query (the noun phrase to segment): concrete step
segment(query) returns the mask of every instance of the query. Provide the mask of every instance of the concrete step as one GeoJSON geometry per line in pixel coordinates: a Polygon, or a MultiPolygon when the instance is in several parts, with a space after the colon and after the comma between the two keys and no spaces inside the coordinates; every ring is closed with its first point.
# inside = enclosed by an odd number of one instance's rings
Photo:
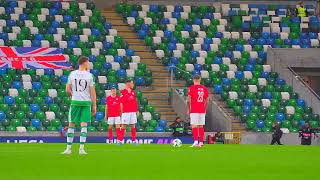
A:
{"type": "Polygon", "coordinates": [[[149,66],[161,66],[165,68],[167,68],[162,64],[160,64],[162,63],[158,60],[153,61],[140,59],[140,61],[149,66]]]}
{"type": "Polygon", "coordinates": [[[154,91],[150,91],[146,92],[142,91],[143,92],[143,96],[163,96],[161,97],[166,96],[169,94],[166,92],[162,92],[154,91]]]}
{"type": "Polygon", "coordinates": [[[162,112],[173,112],[175,111],[171,108],[173,107],[156,107],[156,106],[154,107],[158,110],[156,111],[161,113],[162,112]]]}
{"type": "Polygon", "coordinates": [[[155,66],[148,66],[148,69],[152,71],[152,73],[168,73],[166,74],[170,75],[167,69],[154,67],[155,66]]]}
{"type": "Polygon", "coordinates": [[[122,21],[123,18],[115,12],[102,12],[102,15],[106,16],[108,21],[115,19],[121,19],[122,21]]]}
{"type": "Polygon", "coordinates": [[[172,108],[172,107],[169,103],[169,101],[165,100],[161,101],[163,100],[150,100],[148,101],[150,105],[154,106],[157,111],[158,106],[160,108],[165,108],[169,107],[172,108]]]}
{"type": "Polygon", "coordinates": [[[128,29],[126,25],[117,25],[112,27],[118,31],[116,32],[125,33],[132,33],[132,30],[128,29]]]}
{"type": "Polygon", "coordinates": [[[170,79],[170,76],[166,75],[160,73],[160,74],[155,73],[155,75],[154,73],[152,78],[155,79],[170,79]]]}
{"type": "Polygon", "coordinates": [[[238,126],[240,127],[232,127],[233,131],[236,132],[245,132],[246,130],[246,128],[242,126],[238,126]]]}
{"type": "Polygon", "coordinates": [[[145,95],[143,96],[149,100],[149,102],[155,102],[159,100],[163,100],[164,102],[164,100],[168,101],[168,96],[167,95],[161,96],[159,96],[155,94],[156,95],[145,95]]]}
{"type": "MultiPolygon", "coordinates": [[[[136,55],[146,58],[150,58],[157,59],[156,55],[149,52],[136,52],[136,55]]],[[[129,41],[128,43],[130,44],[129,41]]]]}
{"type": "Polygon", "coordinates": [[[156,104],[160,104],[162,105],[171,103],[168,101],[169,96],[168,95],[164,95],[163,97],[155,95],[154,96],[150,95],[145,95],[147,96],[143,96],[147,98],[150,103],[156,104]]]}
{"type": "MultiPolygon", "coordinates": [[[[161,79],[157,78],[159,79],[156,78],[152,80],[154,81],[153,82],[157,84],[158,83],[167,83],[169,81],[170,84],[170,78],[164,78],[166,79],[162,78],[161,79]]],[[[173,82],[174,82],[174,81],[173,80],[173,82]]]]}
{"type": "Polygon", "coordinates": [[[133,49],[137,52],[150,51],[143,45],[137,44],[136,45],[132,45],[129,47],[133,49]]]}
{"type": "Polygon", "coordinates": [[[142,62],[147,65],[151,68],[155,68],[160,69],[167,70],[167,67],[163,66],[162,64],[156,63],[157,64],[148,61],[140,60],[142,62]]]}
{"type": "Polygon", "coordinates": [[[132,38],[138,38],[138,37],[135,33],[125,32],[118,32],[118,35],[123,36],[129,37],[132,38]]]}
{"type": "Polygon", "coordinates": [[[130,44],[141,44],[142,42],[140,40],[131,38],[129,39],[130,38],[126,39],[126,42],[130,44]]]}
{"type": "Polygon", "coordinates": [[[141,90],[143,94],[146,93],[167,93],[167,91],[162,89],[157,89],[155,90],[141,90]]]}
{"type": "Polygon", "coordinates": [[[113,16],[116,17],[121,17],[118,13],[110,11],[102,11],[102,15],[110,17],[112,16],[113,18],[113,16]]]}
{"type": "Polygon", "coordinates": [[[164,83],[158,83],[153,85],[156,87],[168,87],[166,86],[173,87],[185,87],[185,85],[183,84],[178,84],[174,83],[172,84],[168,83],[170,84],[164,83]]]}
{"type": "Polygon", "coordinates": [[[169,75],[169,72],[167,68],[163,66],[155,65],[150,65],[148,66],[151,71],[153,71],[153,70],[157,72],[167,72],[169,75]]]}
{"type": "Polygon", "coordinates": [[[167,115],[176,115],[176,112],[163,112],[160,114],[167,115]]]}
{"type": "Polygon", "coordinates": [[[153,58],[151,58],[141,57],[141,61],[142,60],[145,62],[149,62],[154,64],[155,66],[157,64],[162,65],[160,61],[160,60],[153,58]]]}
{"type": "MultiPolygon", "coordinates": [[[[115,20],[119,20],[123,21],[123,18],[121,17],[116,16],[112,16],[108,15],[107,21],[111,22],[115,20]]],[[[114,24],[119,24],[117,23],[116,23],[114,24]]]]}
{"type": "MultiPolygon", "coordinates": [[[[113,26],[120,25],[125,25],[125,24],[122,19],[123,18],[119,19],[111,19],[110,20],[109,19],[110,23],[112,23],[113,26]]],[[[108,19],[108,17],[106,18],[108,19]]]]}
{"type": "Polygon", "coordinates": [[[164,104],[159,104],[158,101],[154,101],[156,102],[154,104],[151,100],[150,105],[151,103],[153,107],[154,106],[158,111],[158,108],[171,108],[172,110],[172,108],[171,104],[165,103],[167,104],[162,103],[164,104]]]}

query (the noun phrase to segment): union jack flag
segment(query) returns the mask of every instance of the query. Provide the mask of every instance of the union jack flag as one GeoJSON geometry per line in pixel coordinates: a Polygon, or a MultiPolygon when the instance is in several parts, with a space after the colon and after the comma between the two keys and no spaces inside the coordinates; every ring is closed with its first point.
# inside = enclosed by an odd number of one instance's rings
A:
{"type": "Polygon", "coordinates": [[[26,69],[70,69],[70,64],[66,58],[62,53],[62,49],[58,48],[48,48],[26,47],[12,47],[0,46],[0,68],[26,69]]]}

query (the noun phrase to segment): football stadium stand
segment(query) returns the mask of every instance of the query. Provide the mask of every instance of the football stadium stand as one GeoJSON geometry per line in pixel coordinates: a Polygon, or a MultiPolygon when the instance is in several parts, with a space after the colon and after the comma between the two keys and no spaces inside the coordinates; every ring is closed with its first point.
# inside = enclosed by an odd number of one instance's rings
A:
{"type": "MultiPolygon", "coordinates": [[[[135,81],[136,86],[143,87],[152,86],[152,73],[135,53],[117,32],[96,7],[94,3],[31,1],[12,1],[0,0],[0,46],[50,48],[59,48],[73,67],[77,69],[77,60],[80,55],[87,56],[90,61],[90,72],[95,76],[96,86],[98,111],[91,123],[90,131],[105,131],[108,125],[103,121],[105,108],[105,97],[109,92],[110,87],[116,87],[123,90],[126,79],[131,79],[135,81]]],[[[42,69],[21,69],[9,68],[15,65],[5,65],[1,64],[0,73],[0,131],[57,131],[68,125],[67,116],[70,100],[66,95],[65,86],[70,70],[54,69],[50,68],[42,69]]],[[[166,120],[160,120],[160,114],[156,112],[155,108],[148,103],[148,99],[143,96],[141,91],[137,89],[137,97],[139,101],[139,109],[140,113],[137,131],[157,132],[172,131],[166,127],[166,120]]]]}
{"type": "Polygon", "coordinates": [[[246,4],[221,4],[221,11],[216,11],[214,6],[146,5],[117,4],[116,11],[123,16],[124,20],[136,31],[139,38],[145,42],[161,61],[163,65],[168,66],[170,70],[174,70],[176,80],[185,80],[187,86],[192,84],[191,76],[197,74],[201,75],[204,86],[213,87],[214,94],[219,94],[222,100],[226,102],[227,107],[233,109],[233,114],[238,116],[247,129],[259,132],[270,132],[272,123],[277,122],[284,128],[288,128],[290,132],[296,132],[305,122],[309,122],[313,128],[319,127],[319,115],[313,113],[313,109],[297,94],[291,86],[286,84],[285,80],[280,77],[277,72],[273,72],[270,65],[266,64],[267,51],[268,47],[277,48],[319,48],[319,18],[313,15],[316,9],[310,5],[306,6],[309,17],[287,16],[289,9],[284,5],[246,4]]]}

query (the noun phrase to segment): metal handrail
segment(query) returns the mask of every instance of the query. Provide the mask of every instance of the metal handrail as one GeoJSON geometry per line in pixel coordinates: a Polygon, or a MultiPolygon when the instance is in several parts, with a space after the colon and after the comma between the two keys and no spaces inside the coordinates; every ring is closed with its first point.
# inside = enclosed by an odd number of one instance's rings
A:
{"type": "MultiPolygon", "coordinates": [[[[279,61],[277,65],[279,65],[284,68],[288,68],[293,75],[295,76],[298,81],[302,83],[306,88],[310,90],[313,95],[315,95],[318,100],[320,100],[320,96],[309,86],[307,82],[305,82],[301,76],[294,71],[288,64],[284,64],[281,60],[281,59],[274,50],[273,48],[269,48],[273,54],[278,57],[280,61],[279,61]]],[[[275,63],[275,61],[273,62],[275,63]]],[[[274,65],[275,68],[275,64],[274,65]]]]}
{"type": "Polygon", "coordinates": [[[289,65],[288,68],[300,82],[307,88],[316,96],[318,100],[320,100],[320,96],[309,86],[307,82],[304,81],[302,77],[301,79],[301,76],[294,71],[289,65]]]}

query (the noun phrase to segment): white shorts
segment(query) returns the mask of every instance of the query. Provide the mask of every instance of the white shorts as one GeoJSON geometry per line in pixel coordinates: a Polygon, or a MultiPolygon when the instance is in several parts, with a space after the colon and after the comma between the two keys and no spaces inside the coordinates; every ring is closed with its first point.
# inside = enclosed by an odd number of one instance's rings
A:
{"type": "Polygon", "coordinates": [[[111,125],[117,124],[121,124],[121,120],[119,115],[118,117],[108,117],[108,124],[111,125]]]}
{"type": "Polygon", "coordinates": [[[137,116],[136,112],[130,112],[128,113],[122,113],[121,120],[122,124],[128,124],[126,125],[131,124],[136,124],[137,122],[137,116]]]}
{"type": "Polygon", "coordinates": [[[203,113],[190,113],[190,124],[193,125],[205,125],[205,115],[207,114],[203,113]]]}

